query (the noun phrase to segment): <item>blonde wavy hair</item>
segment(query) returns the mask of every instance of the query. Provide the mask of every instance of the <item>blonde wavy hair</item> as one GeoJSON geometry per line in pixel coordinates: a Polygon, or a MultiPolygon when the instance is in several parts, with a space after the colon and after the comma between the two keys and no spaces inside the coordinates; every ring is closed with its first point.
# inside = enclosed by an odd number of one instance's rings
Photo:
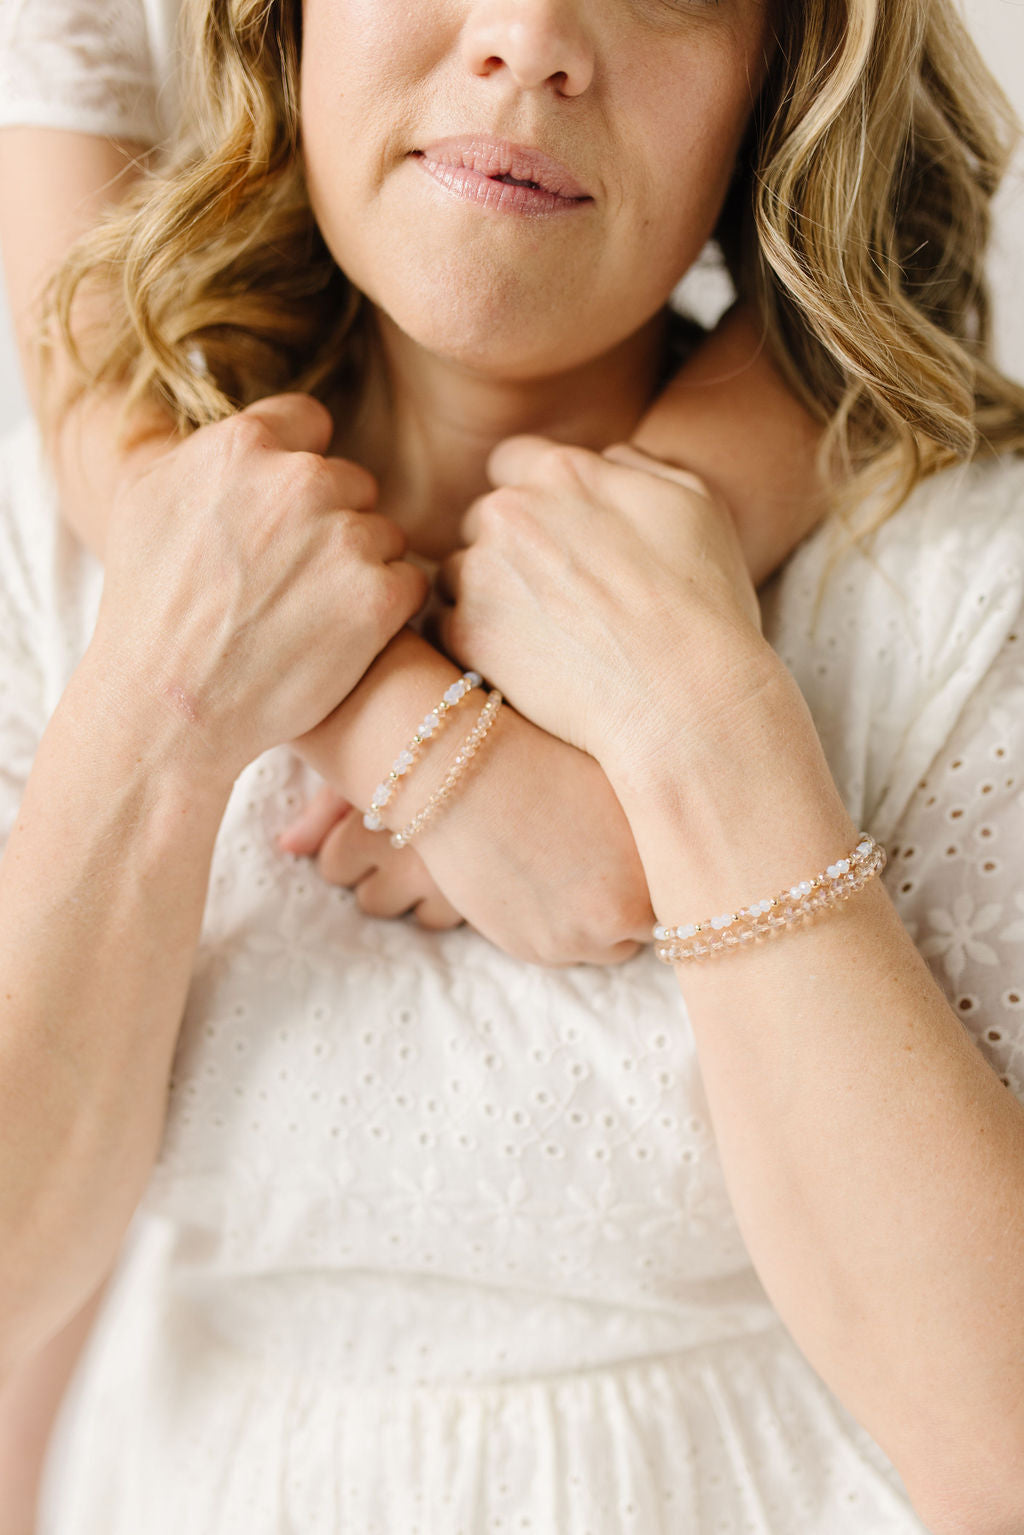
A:
{"type": "MultiPolygon", "coordinates": [[[[774,0],[775,47],[748,133],[744,157],[715,232],[738,291],[760,315],[771,354],[797,396],[826,428],[821,451],[840,508],[871,503],[865,491],[885,489],[876,527],[926,474],[982,454],[1024,450],[1024,390],[1001,374],[990,358],[990,309],[984,269],[992,197],[1007,167],[1019,128],[950,0],[774,0]]],[[[186,58],[192,61],[183,127],[165,161],[70,253],[51,290],[50,317],[92,383],[129,382],[129,401],[157,400],[184,429],[211,422],[268,393],[295,388],[323,397],[359,392],[372,342],[367,306],[331,258],[309,206],[299,147],[298,96],[302,0],[185,0],[186,58]],[[93,290],[103,297],[101,334],[83,335],[81,299],[93,290]]]]}

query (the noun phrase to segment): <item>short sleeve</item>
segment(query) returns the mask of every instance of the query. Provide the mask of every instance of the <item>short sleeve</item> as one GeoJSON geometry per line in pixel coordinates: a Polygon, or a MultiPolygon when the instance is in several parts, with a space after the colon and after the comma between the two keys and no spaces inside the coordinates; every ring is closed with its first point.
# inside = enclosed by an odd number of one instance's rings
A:
{"type": "Polygon", "coordinates": [[[995,661],[971,697],[944,746],[917,785],[889,845],[885,881],[900,916],[956,1012],[1000,1077],[1024,1101],[1024,624],[1011,629],[995,661]]]}
{"type": "Polygon", "coordinates": [[[0,126],[36,126],[60,128],[154,144],[162,137],[160,93],[151,51],[145,0],[0,0],[0,126]]]}

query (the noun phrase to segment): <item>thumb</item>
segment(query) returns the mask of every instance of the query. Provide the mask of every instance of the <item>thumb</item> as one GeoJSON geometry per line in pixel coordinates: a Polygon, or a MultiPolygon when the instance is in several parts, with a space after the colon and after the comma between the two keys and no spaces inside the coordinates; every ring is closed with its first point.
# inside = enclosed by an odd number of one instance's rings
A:
{"type": "Polygon", "coordinates": [[[600,455],[607,460],[670,480],[708,499],[713,499],[709,487],[698,475],[662,460],[628,443],[618,443],[610,446],[600,455]]]}
{"type": "Polygon", "coordinates": [[[244,408],[239,414],[258,419],[273,435],[276,446],[292,451],[303,451],[321,455],[326,453],[333,435],[334,427],[332,415],[323,404],[309,395],[293,392],[265,397],[244,408]]]}

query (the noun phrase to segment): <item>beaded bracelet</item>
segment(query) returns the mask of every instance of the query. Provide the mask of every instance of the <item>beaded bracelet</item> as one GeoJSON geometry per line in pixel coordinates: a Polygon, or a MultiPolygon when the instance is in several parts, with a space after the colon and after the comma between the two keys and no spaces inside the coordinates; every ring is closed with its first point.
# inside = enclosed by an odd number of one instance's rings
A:
{"type": "Polygon", "coordinates": [[[677,927],[656,926],[654,930],[655,951],[659,959],[669,964],[706,957],[724,950],[748,944],[848,898],[884,869],[886,862],[885,849],[867,833],[861,833],[858,843],[852,852],[812,879],[801,882],[773,897],[761,900],[740,911],[677,927]]]}
{"type": "Polygon", "coordinates": [[[423,745],[441,729],[446,717],[468,693],[481,685],[483,679],[476,671],[468,671],[447,689],[440,704],[424,718],[408,745],[396,758],[385,780],[375,789],[369,809],[363,816],[363,824],[368,830],[377,831],[384,829],[384,822],[381,813],[391,800],[400,779],[410,771],[423,745]]]}
{"type": "Polygon", "coordinates": [[[467,770],[473,757],[494,723],[502,702],[502,695],[496,690],[492,690],[473,728],[461,746],[444,781],[418,813],[400,830],[390,836],[391,845],[396,848],[404,847],[441,809],[467,770]]]}

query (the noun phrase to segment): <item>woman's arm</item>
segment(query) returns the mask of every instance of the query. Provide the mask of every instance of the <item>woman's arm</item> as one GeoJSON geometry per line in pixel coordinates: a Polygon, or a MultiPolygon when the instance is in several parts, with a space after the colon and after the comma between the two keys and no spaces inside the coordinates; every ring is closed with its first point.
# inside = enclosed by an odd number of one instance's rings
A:
{"type": "MultiPolygon", "coordinates": [[[[355,887],[364,910],[378,916],[396,915],[414,905],[449,922],[456,912],[509,953],[540,963],[611,962],[628,958],[648,933],[652,915],[645,882],[619,802],[593,761],[506,708],[475,771],[441,819],[410,848],[396,853],[384,837],[366,832],[357,813],[336,824],[320,865],[325,878],[355,887]]],[[[768,574],[819,514],[812,432],[802,411],[793,403],[787,427],[777,379],[761,353],[755,328],[744,311],[736,311],[693,363],[697,399],[705,386],[715,394],[723,479],[745,510],[737,522],[758,578],[768,574]],[[770,471],[763,479],[749,470],[753,442],[762,440],[770,471]],[[782,459],[786,492],[773,498],[765,488],[782,459]],[[724,369],[737,393],[731,416],[718,379],[724,369]],[[767,402],[764,423],[758,425],[757,401],[763,392],[767,402]]],[[[366,807],[382,773],[460,671],[426,641],[407,631],[380,657],[354,694],[317,730],[295,744],[304,757],[346,801],[366,807]]],[[[81,505],[82,486],[100,484],[103,476],[84,462],[79,443],[103,441],[102,411],[115,412],[116,400],[88,399],[66,427],[60,450],[81,505]]],[[[677,457],[686,457],[687,443],[706,440],[707,412],[697,412],[697,438],[691,440],[684,389],[679,385],[645,419],[639,435],[668,446],[674,432],[677,457]]],[[[441,781],[466,727],[461,721],[421,761],[402,809],[422,802],[441,781]]],[[[134,473],[165,446],[158,427],[134,449],[134,473]]]]}
{"type": "MultiPolygon", "coordinates": [[[[814,1366],[890,1455],[934,1535],[1010,1535],[1020,1527],[1024,1490],[1024,1109],[997,1079],[933,980],[881,884],[876,880],[826,916],[763,942],[680,963],[678,973],[732,1199],[752,1258],[782,1317],[814,1366]]],[[[853,847],[857,835],[830,774],[810,713],[792,676],[759,634],[757,605],[727,515],[691,480],[618,447],[601,457],[522,438],[499,446],[489,466],[502,495],[475,506],[468,551],[449,563],[457,604],[445,628],[456,655],[472,654],[523,709],[598,757],[629,820],[661,923],[708,923],[824,871],[853,847]]],[[[1007,757],[1023,739],[1020,686],[986,702],[1007,757]]],[[[1020,842],[1020,815],[1007,795],[1007,835],[1020,842]]],[[[940,817],[938,858],[951,839],[940,817]]]]}
{"type": "MultiPolygon", "coordinates": [[[[140,174],[145,162],[146,148],[135,143],[53,128],[10,126],[0,128],[0,236],[7,293],[24,381],[31,405],[38,414],[42,403],[42,375],[38,341],[43,291],[75,239],[93,225],[104,210],[120,201],[140,174]]],[[[63,361],[58,354],[53,361],[59,371],[63,361]]]]}
{"type": "Polygon", "coordinates": [[[0,234],[7,293],[24,383],[30,404],[48,435],[63,515],[87,547],[102,555],[110,509],[121,485],[167,449],[172,426],[160,410],[137,411],[131,423],[131,446],[126,446],[121,437],[124,396],[122,390],[93,390],[77,395],[77,369],[52,336],[48,340],[44,359],[40,344],[43,293],[73,241],[96,221],[103,211],[123,198],[145,168],[147,150],[141,144],[55,128],[0,127],[0,234]],[[70,393],[75,401],[65,413],[59,405],[70,393]]]}
{"type": "Polygon", "coordinates": [[[759,587],[825,513],[826,499],[816,460],[823,429],[797,402],[768,357],[763,329],[751,309],[737,302],[661,394],[630,438],[634,446],[655,458],[698,475],[734,519],[754,584],[759,587]]]}
{"type": "MultiPolygon", "coordinates": [[[[646,889],[621,808],[593,763],[507,710],[472,781],[417,849],[397,853],[352,815],[336,827],[321,865],[326,876],[356,886],[366,910],[385,916],[419,903],[427,921],[451,921],[459,911],[496,942],[532,960],[604,960],[628,957],[650,917],[646,889]]],[[[637,439],[659,454],[714,469],[735,513],[758,580],[776,566],[817,516],[818,493],[813,461],[816,430],[767,363],[755,324],[738,308],[694,357],[640,426],[637,439]]],[[[5,249],[30,387],[39,399],[29,343],[34,276],[55,264],[68,238],[126,188],[137,168],[131,149],[69,132],[0,130],[0,209],[5,217],[5,249]],[[42,209],[35,224],[20,216],[33,186],[42,209]]],[[[384,768],[458,671],[432,648],[409,633],[374,668],[348,707],[301,745],[309,760],[348,801],[366,803],[384,768]]],[[[130,448],[119,440],[123,392],[111,389],[84,393],[50,433],[64,516],[87,545],[102,557],[108,511],[119,489],[168,449],[171,425],[158,409],[133,417],[130,448]]],[[[426,794],[444,773],[451,742],[443,742],[417,772],[416,789],[426,794]]],[[[57,390],[64,386],[68,370],[58,357],[57,390]]]]}
{"type": "MultiPolygon", "coordinates": [[[[407,849],[394,850],[385,834],[366,831],[359,812],[350,812],[325,843],[323,872],[336,883],[355,884],[364,907],[374,915],[393,915],[404,907],[389,905],[392,888],[404,899],[407,861],[419,853],[447,901],[482,933],[508,952],[538,963],[613,963],[629,957],[648,936],[652,919],[646,883],[626,820],[604,773],[590,757],[547,734],[510,708],[503,708],[470,773],[443,812],[407,849]]],[[[352,696],[322,725],[295,743],[305,758],[355,805],[367,806],[381,777],[420,721],[462,671],[411,631],[405,631],[383,652],[352,696]]],[[[413,775],[385,814],[389,826],[398,827],[438,788],[483,702],[482,693],[470,695],[443,734],[421,756],[413,775]]]]}
{"type": "Polygon", "coordinates": [[[65,1326],[108,1272],[157,1153],[166,1105],[166,1087],[199,932],[214,841],[228,789],[189,768],[174,718],[159,698],[142,696],[94,653],[80,665],[42,739],[16,824],[0,865],[0,1245],[5,1257],[0,1297],[0,1383],[5,1382],[65,1326]]]}
{"type": "MultiPolygon", "coordinates": [[[[404,541],[397,527],[370,513],[337,510],[369,498],[373,482],[355,466],[319,464],[333,427],[326,411],[310,399],[282,396],[198,433],[154,470],[115,511],[98,622],[92,642],[43,733],[0,871],[0,1382],[47,1342],[94,1291],[117,1250],[159,1146],[172,1058],[199,935],[214,840],[235,779],[247,762],[320,720],[423,601],[424,577],[399,559],[404,541]],[[266,654],[278,655],[285,677],[267,684],[266,654]],[[328,645],[322,635],[328,615],[341,613],[328,645]]],[[[14,670],[33,640],[15,609],[2,612],[6,667],[14,670]]]]}
{"type": "MultiPolygon", "coordinates": [[[[435,826],[423,833],[416,846],[447,902],[489,938],[516,955],[544,962],[626,959],[649,933],[652,918],[646,887],[618,801],[588,756],[565,748],[521,716],[504,712],[477,770],[435,826]]],[[[821,430],[795,403],[764,355],[762,336],[748,311],[737,305],[651,408],[632,439],[662,460],[702,466],[726,492],[755,583],[771,572],[821,514],[822,495],[815,460],[821,430]]],[[[417,722],[459,673],[413,635],[402,635],[333,719],[299,745],[304,755],[345,798],[366,806],[380,777],[417,722]]],[[[396,853],[383,836],[365,831],[358,816],[341,812],[330,831],[329,793],[304,822],[300,816],[286,848],[319,855],[321,874],[332,882],[356,887],[361,905],[373,915],[394,915],[423,900],[422,867],[413,848],[396,853]]],[[[419,762],[407,795],[389,811],[389,825],[426,800],[441,781],[467,725],[459,724],[419,762]]],[[[430,913],[439,898],[434,896],[421,909],[430,913]]]]}
{"type": "MultiPolygon", "coordinates": [[[[883,887],[876,881],[826,918],[774,941],[678,967],[733,1206],[753,1260],[777,1308],[808,1358],[891,1457],[933,1535],[1014,1535],[1024,1514],[1024,1110],[981,1057],[925,965],[883,887]]],[[[689,745],[637,770],[605,758],[638,844],[659,917],[674,923],[729,911],[818,873],[853,846],[857,834],[838,797],[804,701],[780,662],[751,657],[751,679],[760,665],[763,679],[717,741],[689,745]],[[700,795],[701,815],[686,809],[700,795]]],[[[672,709],[669,698],[652,687],[646,706],[672,709]]],[[[722,664],[740,664],[730,648],[722,664]]]]}
{"type": "Polygon", "coordinates": [[[22,1363],[0,1389],[0,1535],[36,1535],[39,1497],[43,1469],[53,1428],[66,1391],[91,1332],[104,1295],[105,1283],[45,1346],[22,1363]]]}

